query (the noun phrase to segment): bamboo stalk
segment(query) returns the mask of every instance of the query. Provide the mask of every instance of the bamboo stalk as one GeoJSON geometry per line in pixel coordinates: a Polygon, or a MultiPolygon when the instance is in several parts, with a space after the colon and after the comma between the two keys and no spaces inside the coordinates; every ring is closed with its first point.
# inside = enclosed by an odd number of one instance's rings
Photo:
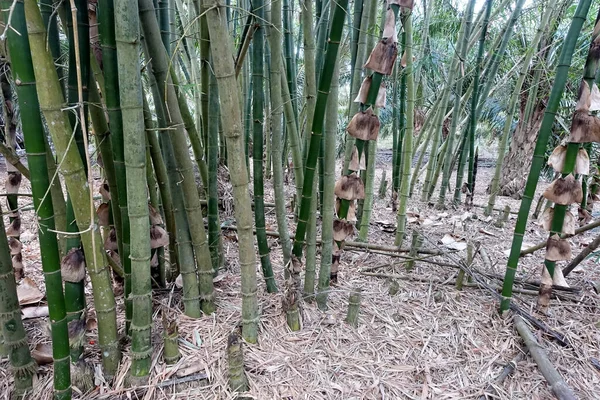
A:
{"type": "Polygon", "coordinates": [[[540,371],[549,384],[552,391],[559,400],[575,399],[577,398],[570,387],[568,386],[559,373],[554,367],[543,349],[538,343],[533,333],[528,328],[521,316],[515,314],[514,321],[515,327],[522,338],[536,364],[537,364],[540,371]]]}
{"type": "Polygon", "coordinates": [[[528,216],[535,191],[544,162],[544,155],[548,139],[552,130],[556,113],[565,88],[569,69],[576,42],[588,12],[590,5],[590,0],[583,0],[579,2],[561,51],[555,79],[541,126],[538,135],[538,139],[536,143],[532,165],[528,176],[524,195],[520,207],[505,275],[502,295],[503,297],[500,308],[501,312],[509,310],[513,282],[516,272],[528,216]]]}
{"type": "Polygon", "coordinates": [[[249,196],[246,163],[244,159],[243,140],[241,136],[241,114],[237,84],[235,78],[233,61],[231,57],[231,46],[226,28],[225,13],[225,8],[219,0],[212,0],[205,3],[208,24],[211,40],[211,49],[216,76],[219,88],[223,129],[226,137],[229,158],[228,162],[233,189],[235,214],[237,223],[240,228],[238,232],[239,242],[239,256],[241,269],[242,301],[242,336],[247,342],[256,343],[258,334],[258,314],[256,272],[255,265],[256,259],[252,229],[251,201],[249,196]]]}
{"type": "Polygon", "coordinates": [[[115,304],[99,230],[94,221],[93,205],[90,191],[80,154],[75,147],[69,146],[72,130],[67,116],[61,111],[64,100],[52,58],[46,49],[45,30],[39,10],[35,1],[25,0],[25,13],[27,19],[32,58],[37,84],[37,91],[40,107],[43,111],[59,158],[63,160],[60,166],[73,202],[77,225],[87,229],[80,234],[86,256],[86,264],[92,283],[99,333],[99,342],[102,352],[104,371],[107,376],[114,376],[121,356],[117,343],[117,336],[115,304]]]}

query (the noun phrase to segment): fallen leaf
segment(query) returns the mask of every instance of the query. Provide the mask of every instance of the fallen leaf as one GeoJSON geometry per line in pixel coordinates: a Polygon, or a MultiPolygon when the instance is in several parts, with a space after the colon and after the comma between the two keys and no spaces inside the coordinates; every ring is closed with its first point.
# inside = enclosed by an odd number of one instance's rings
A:
{"type": "Polygon", "coordinates": [[[40,291],[38,287],[34,281],[27,277],[25,277],[17,287],[17,295],[19,300],[19,304],[22,305],[38,303],[40,301],[44,298],[44,294],[40,291]]]}
{"type": "Polygon", "coordinates": [[[52,351],[52,347],[50,343],[39,343],[36,347],[31,353],[32,358],[34,358],[38,365],[42,365],[49,364],[53,362],[52,351]]]}
{"type": "Polygon", "coordinates": [[[442,244],[444,244],[447,248],[455,250],[463,250],[467,248],[467,244],[464,240],[460,239],[458,240],[453,236],[449,234],[446,234],[441,240],[442,244]]]}
{"type": "Polygon", "coordinates": [[[45,317],[49,316],[49,310],[48,306],[39,306],[37,307],[23,307],[21,311],[22,311],[22,319],[29,319],[36,318],[45,317]]]}
{"type": "Polygon", "coordinates": [[[487,231],[483,228],[481,228],[480,227],[479,232],[493,237],[497,237],[498,236],[493,233],[489,231],[487,231]]]}

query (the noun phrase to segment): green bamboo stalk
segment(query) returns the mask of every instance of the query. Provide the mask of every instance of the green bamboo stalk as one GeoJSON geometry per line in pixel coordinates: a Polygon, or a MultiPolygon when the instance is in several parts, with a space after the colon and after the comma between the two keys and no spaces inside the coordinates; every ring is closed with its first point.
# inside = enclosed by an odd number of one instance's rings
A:
{"type": "MultiPolygon", "coordinates": [[[[393,133],[396,140],[393,151],[392,191],[393,211],[395,211],[397,206],[397,198],[402,176],[400,176],[402,161],[402,148],[405,135],[406,123],[406,74],[402,71],[399,84],[398,86],[397,78],[400,68],[400,62],[398,59],[394,75],[393,82],[392,106],[393,108],[393,133]],[[398,92],[399,94],[399,105],[398,102],[398,92]]],[[[406,38],[403,30],[401,42],[402,52],[404,52],[406,38]]]]}
{"type": "Polygon", "coordinates": [[[261,0],[257,0],[253,3],[256,20],[256,26],[252,48],[252,63],[253,97],[252,107],[253,117],[253,168],[254,198],[254,211],[258,249],[263,273],[268,293],[274,293],[278,291],[270,259],[265,225],[264,202],[264,181],[263,162],[264,152],[263,148],[264,100],[264,61],[264,29],[263,24],[265,12],[264,5],[261,0]]]}
{"type": "Polygon", "coordinates": [[[317,34],[315,64],[315,68],[316,82],[319,82],[320,78],[320,73],[322,69],[323,57],[327,43],[327,35],[329,23],[329,19],[330,11],[329,2],[324,3],[325,0],[317,0],[317,34]]]}
{"type": "MultiPolygon", "coordinates": [[[[282,92],[283,109],[287,135],[287,139],[289,144],[289,148],[292,158],[294,177],[298,199],[302,198],[301,197],[304,180],[304,161],[302,155],[302,145],[298,131],[296,118],[293,109],[293,104],[288,85],[285,75],[282,74],[281,78],[282,92]]],[[[287,161],[287,154],[284,149],[283,156],[287,161]]],[[[282,64],[285,68],[285,59],[282,58],[282,64]]]]}
{"type": "Polygon", "coordinates": [[[131,271],[130,246],[130,229],[129,224],[125,166],[124,159],[123,125],[119,94],[119,85],[115,33],[114,10],[114,0],[107,0],[98,3],[98,15],[100,40],[102,48],[103,71],[105,78],[105,93],[103,93],[106,104],[111,132],[110,136],[113,153],[112,157],[114,166],[117,186],[117,195],[114,199],[120,213],[121,221],[121,231],[116,233],[119,253],[125,276],[125,291],[124,295],[126,308],[126,330],[128,334],[132,310],[129,295],[131,288],[131,282],[130,275],[131,271]]]}
{"type": "Polygon", "coordinates": [[[590,7],[591,0],[583,0],[579,2],[567,34],[560,54],[554,82],[537,140],[532,163],[516,224],[510,253],[506,269],[502,293],[503,298],[500,307],[500,312],[509,310],[512,293],[512,288],[517,269],[520,251],[524,236],[524,232],[535,191],[544,162],[544,155],[549,137],[554,123],[555,115],[564,91],[573,54],[578,37],[590,7]]]}
{"type": "MultiPolygon", "coordinates": [[[[27,151],[28,165],[32,174],[31,181],[34,205],[37,211],[40,248],[50,314],[54,364],[54,388],[56,399],[71,399],[71,392],[68,329],[60,269],[60,257],[53,216],[52,198],[45,195],[50,187],[46,158],[46,150],[43,127],[36,90],[36,83],[27,31],[24,6],[22,0],[11,5],[14,9],[7,36],[8,51],[10,52],[12,69],[16,80],[20,81],[16,88],[20,108],[22,127],[27,151]]],[[[21,317],[10,253],[6,240],[0,242],[0,292],[3,297],[0,301],[0,311],[4,344],[8,348],[15,378],[15,393],[21,395],[32,388],[32,375],[35,371],[35,364],[31,359],[21,317]]],[[[12,2],[6,0],[2,2],[2,10],[9,10],[12,2]]],[[[7,19],[6,11],[3,11],[3,20],[7,19]]],[[[4,230],[4,223],[0,222],[0,229],[4,230]]]]}
{"type": "Polygon", "coordinates": [[[160,36],[169,57],[172,53],[170,29],[170,17],[169,0],[158,0],[156,12],[157,18],[160,28],[160,36]]]}
{"type": "Polygon", "coordinates": [[[210,314],[215,310],[213,282],[213,271],[206,232],[204,226],[201,206],[189,153],[184,129],[182,115],[177,100],[175,89],[170,78],[167,55],[160,40],[158,24],[155,17],[152,0],[138,0],[139,12],[148,53],[152,60],[151,69],[158,86],[160,97],[168,110],[168,117],[169,137],[173,147],[177,168],[182,178],[181,186],[183,191],[186,215],[189,222],[189,229],[195,256],[199,279],[201,307],[205,313],[210,314]]]}
{"type": "Polygon", "coordinates": [[[120,359],[117,336],[115,303],[113,295],[100,233],[94,221],[94,210],[89,186],[81,158],[77,149],[69,145],[72,131],[68,118],[61,110],[64,102],[53,61],[46,49],[45,28],[36,2],[32,0],[25,0],[25,11],[30,42],[32,59],[36,79],[38,99],[54,142],[58,157],[62,161],[60,169],[64,177],[73,202],[77,225],[88,229],[80,233],[86,258],[87,269],[92,282],[94,301],[98,322],[99,340],[105,374],[110,377],[114,376],[120,359]]]}
{"type": "Polygon", "coordinates": [[[282,156],[282,139],[283,135],[282,124],[283,105],[282,102],[282,78],[283,74],[282,59],[282,0],[274,0],[271,4],[271,25],[269,37],[271,52],[270,83],[272,111],[272,161],[274,194],[276,207],[275,207],[277,223],[283,255],[283,265],[287,266],[291,258],[291,244],[287,221],[286,199],[284,191],[283,178],[283,166],[281,162],[282,156]]]}
{"type": "MultiPolygon", "coordinates": [[[[353,87],[354,71],[356,62],[358,47],[358,40],[360,36],[361,31],[360,30],[361,19],[363,11],[363,0],[356,0],[353,5],[353,9],[351,23],[351,31],[350,50],[351,54],[350,65],[351,70],[350,73],[350,87],[353,87]]],[[[353,98],[350,97],[349,101],[352,102],[353,98]]],[[[350,22],[350,15],[349,20],[350,22]]]]}
{"type": "MultiPolygon", "coordinates": [[[[468,176],[467,178],[468,186],[467,204],[472,205],[473,201],[475,186],[475,164],[476,160],[475,141],[475,136],[478,118],[477,106],[479,97],[479,89],[480,71],[482,67],[485,42],[492,6],[493,0],[487,0],[486,5],[486,9],[480,39],[477,59],[475,67],[474,76],[471,113],[470,118],[469,141],[469,153],[468,176]]],[[[462,182],[462,175],[457,175],[457,188],[459,176],[462,182]]],[[[455,200],[460,192],[455,190],[455,200]]]]}
{"type": "Polygon", "coordinates": [[[405,49],[406,61],[405,74],[406,72],[406,87],[407,91],[406,98],[406,128],[402,150],[402,179],[400,187],[400,199],[397,216],[397,228],[395,241],[395,245],[400,245],[403,241],[406,229],[406,213],[409,197],[410,182],[409,178],[412,159],[412,146],[414,127],[414,113],[415,97],[414,88],[413,61],[412,56],[413,48],[412,15],[409,13],[403,15],[402,22],[406,36],[406,45],[405,49]]]}
{"type": "Polygon", "coordinates": [[[292,14],[293,12],[290,7],[290,0],[283,0],[283,15],[284,51],[287,83],[289,90],[294,118],[297,130],[299,126],[298,119],[297,88],[297,83],[295,71],[295,63],[293,47],[293,22],[292,14]]]}
{"type": "Polygon", "coordinates": [[[152,346],[151,341],[152,311],[150,263],[151,253],[149,231],[148,195],[145,176],[146,171],[145,131],[143,109],[143,94],[141,76],[139,65],[140,28],[137,3],[126,0],[117,0],[115,6],[115,35],[118,61],[120,97],[122,112],[128,206],[131,240],[130,256],[131,260],[131,275],[132,285],[130,297],[132,304],[131,334],[132,338],[132,362],[130,371],[132,382],[143,384],[147,381],[151,365],[152,346]]]}
{"type": "Polygon", "coordinates": [[[372,212],[373,203],[374,197],[375,165],[377,146],[377,141],[372,141],[368,143],[367,165],[365,187],[365,192],[364,205],[363,205],[359,231],[358,241],[368,241],[368,234],[372,212]]]}
{"type": "Polygon", "coordinates": [[[323,71],[320,78],[314,117],[311,132],[311,137],[304,177],[302,197],[299,217],[294,241],[293,254],[299,259],[302,255],[303,247],[308,219],[310,212],[310,207],[312,195],[312,184],[314,177],[316,164],[319,153],[321,138],[323,130],[325,112],[333,74],[333,70],[338,53],[343,26],[343,22],[348,4],[348,0],[341,0],[336,5],[333,15],[329,37],[329,42],[326,52],[323,67],[323,71]]]}
{"type": "Polygon", "coordinates": [[[490,186],[490,196],[484,214],[491,215],[493,210],[498,192],[500,179],[504,157],[508,149],[508,142],[519,99],[521,95],[521,90],[526,78],[537,47],[543,35],[545,29],[553,12],[553,7],[547,7],[543,14],[534,39],[530,42],[516,83],[509,101],[509,105],[502,134],[498,148],[498,154],[493,177],[490,186]]]}
{"type": "Polygon", "coordinates": [[[218,173],[219,139],[219,125],[220,113],[218,87],[214,73],[211,73],[210,77],[208,127],[208,167],[209,171],[208,178],[208,238],[213,268],[216,274],[219,269],[223,267],[224,263],[223,243],[222,239],[218,209],[218,173]]]}
{"type": "Polygon", "coordinates": [[[211,49],[215,71],[220,71],[216,76],[219,87],[223,129],[226,137],[229,157],[228,162],[233,189],[235,213],[238,228],[239,246],[239,255],[242,279],[242,335],[246,341],[253,343],[257,342],[259,314],[258,316],[256,272],[255,266],[256,260],[252,227],[252,219],[251,202],[247,187],[248,183],[246,165],[243,159],[243,139],[241,135],[241,111],[239,107],[238,91],[234,71],[233,61],[231,57],[232,52],[226,25],[224,5],[218,0],[211,0],[202,5],[206,6],[207,19],[211,40],[211,49]]]}
{"type": "MultiPolygon", "coordinates": [[[[589,89],[593,86],[595,78],[600,62],[600,58],[597,51],[597,38],[599,37],[600,19],[600,11],[598,12],[595,23],[590,46],[584,70],[582,82],[588,85],[589,89]]],[[[576,160],[581,146],[579,141],[570,141],[567,146],[564,164],[561,173],[561,177],[563,178],[574,172],[576,160]]],[[[555,205],[549,233],[550,237],[555,234],[559,235],[562,233],[566,213],[571,205],[558,204],[558,201],[555,205]]],[[[546,308],[549,295],[551,291],[551,286],[547,292],[540,285],[540,297],[538,300],[538,304],[542,309],[546,308]],[[544,300],[544,294],[548,295],[544,300]]],[[[555,271],[556,261],[549,259],[548,249],[544,263],[546,269],[551,277],[555,277],[555,271]]],[[[576,128],[574,116],[571,131],[571,136],[576,128]]],[[[585,92],[581,91],[579,101],[581,102],[581,96],[585,96],[585,92]]],[[[576,110],[575,112],[583,112],[587,114],[588,110],[576,110]]]]}

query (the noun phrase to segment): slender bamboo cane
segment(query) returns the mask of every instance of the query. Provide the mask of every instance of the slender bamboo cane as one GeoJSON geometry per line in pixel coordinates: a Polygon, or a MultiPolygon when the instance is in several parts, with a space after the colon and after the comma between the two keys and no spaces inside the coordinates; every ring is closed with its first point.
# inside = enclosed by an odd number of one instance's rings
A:
{"type": "Polygon", "coordinates": [[[243,158],[243,141],[240,130],[241,124],[241,112],[239,106],[238,91],[234,73],[234,66],[231,57],[231,47],[226,26],[224,5],[218,0],[212,0],[203,4],[206,8],[208,26],[211,39],[211,49],[217,81],[219,85],[220,102],[222,109],[222,123],[227,142],[229,158],[229,166],[234,194],[234,204],[237,223],[240,229],[238,230],[242,281],[242,336],[249,342],[256,343],[258,334],[258,315],[256,273],[255,265],[256,259],[252,229],[251,200],[248,192],[246,164],[243,158]]]}
{"type": "Polygon", "coordinates": [[[377,141],[371,141],[368,145],[366,182],[365,183],[365,194],[364,205],[363,205],[359,231],[358,241],[368,241],[368,233],[371,219],[374,196],[375,161],[377,149],[377,141]]]}
{"type": "Polygon", "coordinates": [[[588,13],[591,1],[583,0],[579,2],[567,34],[560,54],[554,82],[537,140],[531,169],[527,181],[517,220],[503,285],[502,296],[500,311],[504,312],[509,310],[512,293],[512,288],[518,264],[520,249],[523,241],[525,228],[541,169],[544,163],[544,155],[546,147],[554,122],[556,110],[557,110],[565,88],[569,69],[578,36],[588,13]]]}
{"type": "MultiPolygon", "coordinates": [[[[68,329],[60,269],[60,257],[53,216],[52,198],[46,195],[50,187],[46,158],[46,152],[43,127],[36,90],[36,84],[26,26],[24,5],[21,0],[12,5],[13,13],[7,41],[13,72],[20,83],[16,87],[20,107],[22,126],[27,152],[28,164],[32,174],[31,182],[34,203],[39,221],[38,229],[43,268],[50,314],[54,364],[54,384],[55,396],[60,399],[70,399],[71,393],[68,329]]],[[[0,283],[3,286],[0,291],[5,297],[0,302],[4,343],[8,346],[15,375],[15,388],[18,395],[31,388],[31,377],[35,368],[30,356],[21,320],[12,267],[7,243],[4,239],[0,245],[0,265],[2,269],[0,283]]],[[[11,6],[10,1],[2,1],[2,10],[9,10],[11,6]]],[[[5,22],[7,16],[5,11],[3,15],[5,22]]],[[[3,221],[0,227],[4,232],[3,221]]]]}
{"type": "Polygon", "coordinates": [[[299,129],[298,118],[297,89],[297,83],[295,71],[295,63],[293,47],[293,12],[290,7],[290,0],[283,0],[283,22],[284,44],[284,53],[285,59],[287,84],[289,89],[292,107],[296,124],[296,129],[299,129]]]}
{"type": "Polygon", "coordinates": [[[184,195],[185,210],[189,224],[189,228],[199,277],[201,304],[203,311],[208,314],[212,313],[215,309],[213,284],[212,280],[213,271],[206,232],[204,226],[201,206],[185,135],[182,115],[176,97],[176,93],[169,75],[169,67],[166,53],[158,35],[159,29],[154,13],[154,8],[151,0],[138,0],[139,12],[148,52],[152,59],[152,72],[156,80],[162,102],[168,111],[169,138],[173,147],[177,169],[183,179],[181,185],[184,195]]]}
{"type": "Polygon", "coordinates": [[[281,44],[282,40],[282,0],[274,0],[271,4],[271,26],[269,34],[271,53],[270,83],[272,111],[272,157],[273,179],[276,212],[278,231],[280,235],[280,241],[282,248],[284,266],[287,266],[291,258],[291,244],[287,221],[287,215],[285,203],[286,199],[283,187],[283,167],[281,162],[282,156],[282,115],[283,111],[282,96],[282,48],[281,44]]]}
{"type": "MultiPolygon", "coordinates": [[[[302,157],[302,147],[297,127],[296,118],[293,111],[293,103],[290,94],[289,88],[284,73],[281,77],[282,95],[283,109],[287,132],[287,137],[292,158],[293,168],[297,199],[300,200],[302,194],[304,179],[304,161],[302,157]]],[[[287,163],[287,154],[284,149],[282,156],[287,163]]],[[[285,61],[282,57],[282,63],[285,67],[284,61],[285,61]]]]}
{"type": "Polygon", "coordinates": [[[413,63],[412,56],[413,48],[412,15],[403,15],[402,22],[406,35],[406,45],[405,49],[406,63],[405,71],[406,77],[406,87],[407,91],[406,98],[406,128],[402,151],[402,179],[400,187],[400,199],[397,216],[397,228],[395,242],[396,247],[402,244],[406,231],[406,214],[409,197],[410,181],[409,179],[412,160],[412,145],[414,129],[414,109],[415,103],[414,80],[413,63]]]}
{"type": "Polygon", "coordinates": [[[220,222],[218,210],[218,163],[219,141],[219,123],[220,113],[218,87],[214,73],[211,73],[210,78],[208,128],[208,167],[209,171],[208,180],[208,233],[209,247],[211,254],[213,269],[217,272],[224,264],[223,244],[220,226],[220,222]]]}
{"type": "Polygon", "coordinates": [[[545,29],[553,12],[554,8],[549,6],[543,13],[541,21],[534,38],[529,44],[518,78],[509,101],[509,105],[502,134],[498,148],[498,154],[493,177],[490,186],[490,195],[487,206],[483,213],[490,216],[495,205],[496,197],[498,193],[500,177],[505,154],[508,149],[508,142],[513,122],[514,117],[516,113],[519,99],[521,95],[521,91],[526,78],[537,47],[543,35],[545,29]]]}
{"type": "Polygon", "coordinates": [[[263,143],[264,103],[264,92],[263,85],[264,65],[263,61],[264,55],[264,3],[260,0],[255,0],[253,4],[256,21],[256,28],[252,50],[252,63],[253,97],[252,107],[253,117],[253,156],[254,210],[258,248],[263,273],[268,293],[274,293],[278,291],[270,259],[265,224],[264,201],[263,143]]]}
{"type": "Polygon", "coordinates": [[[335,168],[336,138],[338,118],[339,74],[339,59],[337,59],[330,91],[330,100],[327,105],[324,144],[324,186],[322,224],[321,239],[322,237],[321,258],[316,299],[318,307],[322,310],[326,310],[328,298],[330,282],[333,248],[333,228],[335,201],[334,187],[335,185],[335,168]]]}
{"type": "Polygon", "coordinates": [[[32,0],[25,0],[25,12],[27,20],[33,66],[37,83],[37,92],[40,105],[45,117],[59,157],[62,161],[60,167],[72,198],[78,226],[87,228],[81,234],[85,254],[87,255],[86,264],[93,285],[94,303],[98,320],[99,338],[105,374],[110,377],[115,374],[120,358],[120,353],[117,343],[117,337],[115,305],[99,230],[94,222],[94,214],[90,191],[80,155],[74,146],[69,146],[72,132],[67,116],[61,111],[64,100],[61,94],[58,78],[51,56],[46,50],[45,29],[36,3],[32,0]]]}
{"type": "Polygon", "coordinates": [[[132,363],[130,372],[133,382],[139,384],[146,381],[150,371],[152,350],[151,339],[152,311],[150,261],[151,256],[147,185],[145,177],[146,161],[143,106],[143,93],[139,63],[140,29],[137,3],[126,0],[115,0],[115,36],[117,48],[120,103],[122,107],[123,134],[124,144],[128,206],[131,240],[131,270],[132,288],[130,296],[132,307],[131,333],[132,337],[132,363]]]}
{"type": "MultiPolygon", "coordinates": [[[[458,41],[458,54],[459,63],[458,68],[460,68],[458,78],[456,82],[454,98],[453,113],[450,130],[446,140],[447,144],[445,152],[443,156],[444,167],[442,180],[440,190],[436,206],[439,210],[445,207],[445,198],[449,183],[452,170],[452,157],[454,150],[453,145],[460,117],[461,99],[464,83],[464,62],[468,50],[467,45],[469,33],[469,28],[470,20],[466,18],[470,12],[472,14],[472,8],[467,8],[461,32],[459,36],[462,40],[458,41]]],[[[473,3],[471,2],[468,7],[473,3]]]]}
{"type": "MultiPolygon", "coordinates": [[[[479,97],[479,89],[480,71],[482,67],[485,42],[492,6],[493,0],[487,0],[486,5],[486,10],[483,23],[483,27],[481,33],[477,58],[474,75],[474,88],[472,96],[472,103],[470,119],[469,142],[469,154],[468,175],[467,179],[468,185],[467,205],[472,205],[473,201],[475,186],[475,165],[476,161],[475,136],[478,118],[477,105],[479,97]]],[[[459,176],[462,181],[462,176],[457,175],[457,187],[459,176]]],[[[461,192],[455,190],[455,200],[456,194],[461,192]]]]}

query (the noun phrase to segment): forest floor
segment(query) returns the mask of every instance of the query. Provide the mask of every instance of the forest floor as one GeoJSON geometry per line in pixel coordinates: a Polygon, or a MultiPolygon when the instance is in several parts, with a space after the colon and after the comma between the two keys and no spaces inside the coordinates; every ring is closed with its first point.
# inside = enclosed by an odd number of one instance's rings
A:
{"type": "MultiPolygon", "coordinates": [[[[258,262],[260,325],[259,344],[244,344],[246,371],[250,385],[249,399],[478,399],[508,363],[523,351],[523,344],[513,325],[512,316],[499,318],[497,297],[478,287],[467,286],[460,292],[453,286],[459,269],[420,262],[408,273],[401,258],[349,249],[342,254],[338,285],[332,288],[329,298],[329,312],[322,312],[313,304],[303,303],[303,328],[298,332],[289,332],[282,309],[282,293],[267,294],[258,262]],[[353,328],[344,322],[350,289],[363,288],[358,328],[353,328]],[[398,294],[389,294],[390,278],[364,275],[366,269],[383,275],[400,274],[398,294]]],[[[235,397],[227,387],[226,336],[239,325],[241,308],[239,267],[235,231],[224,231],[224,246],[227,268],[215,280],[218,308],[215,314],[193,321],[182,314],[180,290],[176,289],[155,291],[154,355],[149,386],[135,390],[125,387],[125,377],[130,364],[130,355],[125,351],[119,374],[110,387],[99,378],[94,392],[74,397],[94,399],[230,399],[235,397]],[[162,361],[161,311],[178,321],[182,358],[175,366],[168,366],[162,361]],[[191,375],[192,381],[182,383],[176,379],[191,375]]],[[[600,297],[593,291],[593,282],[600,282],[600,267],[594,259],[589,259],[566,279],[571,286],[581,288],[581,293],[552,299],[548,316],[535,312],[536,297],[525,293],[515,293],[514,302],[563,335],[572,347],[562,347],[551,338],[533,329],[553,364],[581,399],[600,399],[600,374],[590,360],[600,358],[600,297]]],[[[497,211],[491,220],[483,216],[483,209],[476,207],[468,211],[462,206],[441,212],[413,199],[409,207],[410,217],[409,231],[419,229],[425,238],[423,248],[444,250],[446,254],[431,259],[455,265],[467,252],[449,250],[440,243],[443,236],[449,234],[461,241],[479,241],[492,262],[487,267],[477,255],[472,268],[488,274],[504,275],[516,217],[514,213],[504,228],[494,227],[497,211]],[[461,222],[467,211],[477,216],[461,222]]],[[[532,358],[526,355],[511,376],[495,387],[498,399],[546,399],[554,397],[532,358]]],[[[375,199],[369,234],[369,243],[393,245],[396,216],[389,205],[389,188],[386,199],[375,199]]],[[[44,290],[33,211],[24,211],[23,216],[23,251],[26,274],[44,290]]],[[[521,259],[517,277],[526,280],[539,280],[543,257],[543,250],[521,259]]],[[[40,366],[35,382],[34,399],[52,399],[51,365],[40,366]]],[[[46,317],[25,320],[31,347],[49,341],[46,317]]],[[[493,173],[493,162],[481,161],[478,173],[475,204],[486,204],[488,196],[485,191],[493,173]]],[[[279,286],[283,286],[282,254],[278,239],[270,238],[271,258],[279,286]]],[[[95,326],[91,322],[85,356],[99,370],[99,356],[95,326]]],[[[0,399],[8,398],[12,383],[7,360],[0,361],[0,399]]],[[[222,223],[234,224],[231,195],[227,183],[223,183],[222,223]]],[[[532,245],[544,240],[546,233],[533,221],[529,221],[524,242],[532,245]]],[[[380,151],[377,164],[376,194],[383,170],[391,177],[391,161],[386,151],[380,151]]],[[[599,233],[589,232],[571,239],[574,255],[599,233]]],[[[519,201],[499,196],[497,208],[508,204],[514,212],[518,210],[519,201]]],[[[267,230],[276,230],[275,211],[267,208],[267,230]]],[[[123,329],[123,296],[117,296],[120,333],[123,329]]],[[[265,201],[274,202],[271,181],[267,181],[265,201]]],[[[96,317],[90,297],[89,319],[96,317]]],[[[24,180],[21,192],[29,193],[29,184],[24,180]]],[[[501,286],[501,280],[489,278],[488,283],[501,286]]],[[[295,227],[291,216],[288,220],[293,234],[295,227]]],[[[540,181],[538,192],[549,183],[540,181]]],[[[417,185],[414,198],[419,199],[420,189],[417,185]]],[[[21,198],[23,206],[31,199],[21,198]]],[[[290,197],[294,186],[288,185],[290,197]]]]}

